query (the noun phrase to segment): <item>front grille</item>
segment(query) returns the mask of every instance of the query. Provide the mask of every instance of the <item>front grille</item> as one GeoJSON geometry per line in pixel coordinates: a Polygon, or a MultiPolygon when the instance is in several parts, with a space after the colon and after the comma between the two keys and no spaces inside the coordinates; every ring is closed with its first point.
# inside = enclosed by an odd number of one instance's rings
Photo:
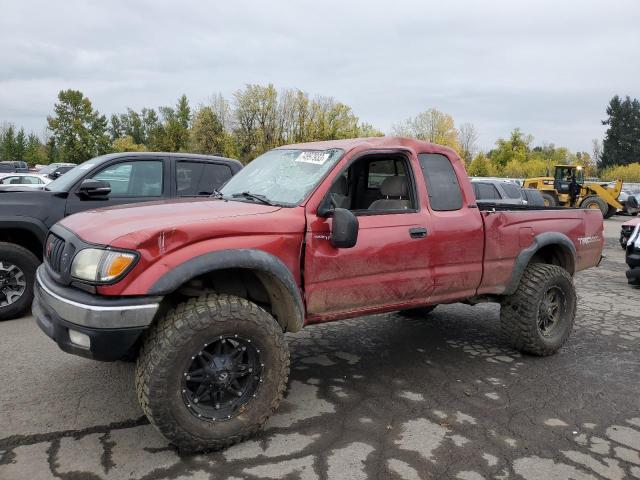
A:
{"type": "Polygon", "coordinates": [[[49,234],[45,247],[45,259],[50,268],[57,273],[61,273],[63,254],[65,247],[65,241],[61,238],[53,234],[49,234]]]}

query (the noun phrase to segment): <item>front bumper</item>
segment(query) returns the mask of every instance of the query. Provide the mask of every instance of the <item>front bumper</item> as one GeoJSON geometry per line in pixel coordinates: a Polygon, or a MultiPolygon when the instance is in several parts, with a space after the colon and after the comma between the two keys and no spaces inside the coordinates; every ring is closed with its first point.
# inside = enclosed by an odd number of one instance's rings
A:
{"type": "Polygon", "coordinates": [[[69,287],[65,287],[54,283],[42,266],[37,270],[32,311],[40,329],[56,342],[61,349],[66,352],[97,360],[112,361],[122,358],[131,348],[153,319],[159,307],[160,297],[130,297],[110,298],[94,295],[69,287]],[[69,331],[87,335],[89,346],[84,346],[73,342],[69,331]]]}

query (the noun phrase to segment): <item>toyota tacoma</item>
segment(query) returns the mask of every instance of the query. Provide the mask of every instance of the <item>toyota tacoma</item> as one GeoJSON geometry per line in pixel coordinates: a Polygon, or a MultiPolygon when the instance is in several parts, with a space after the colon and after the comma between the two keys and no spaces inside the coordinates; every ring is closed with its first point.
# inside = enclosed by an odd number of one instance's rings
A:
{"type": "Polygon", "coordinates": [[[297,332],[306,325],[383,312],[399,311],[425,315],[440,303],[501,303],[500,324],[505,337],[520,351],[541,356],[553,354],[565,343],[573,327],[577,298],[572,277],[575,272],[598,265],[603,247],[603,217],[597,210],[478,204],[461,160],[453,150],[421,141],[385,137],[310,143],[279,147],[256,158],[209,199],[158,202],[85,212],[68,217],[53,226],[44,247],[44,264],[38,268],[33,313],[41,329],[66,352],[105,361],[137,357],[136,384],[138,399],[150,422],[179,449],[192,451],[224,448],[255,433],[279,404],[286,388],[289,372],[289,354],[284,332],[297,332]]]}

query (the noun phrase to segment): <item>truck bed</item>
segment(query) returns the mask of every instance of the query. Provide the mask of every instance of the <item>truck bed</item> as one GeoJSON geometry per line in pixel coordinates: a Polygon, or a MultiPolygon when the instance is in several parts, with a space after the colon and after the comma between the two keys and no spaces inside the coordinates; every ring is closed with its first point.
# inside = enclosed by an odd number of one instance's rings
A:
{"type": "Polygon", "coordinates": [[[484,205],[479,207],[484,225],[485,236],[484,255],[484,272],[478,294],[504,294],[511,282],[512,276],[517,273],[517,259],[523,252],[526,256],[527,249],[538,250],[544,241],[564,242],[567,248],[575,259],[575,264],[567,267],[571,274],[599,264],[604,239],[601,214],[599,210],[565,208],[559,207],[537,207],[506,205],[484,205]]]}

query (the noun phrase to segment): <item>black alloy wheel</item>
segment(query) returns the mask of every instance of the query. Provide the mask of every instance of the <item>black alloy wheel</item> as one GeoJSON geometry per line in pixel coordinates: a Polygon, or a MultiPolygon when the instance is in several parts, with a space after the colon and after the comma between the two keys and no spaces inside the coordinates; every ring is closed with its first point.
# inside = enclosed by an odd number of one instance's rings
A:
{"type": "Polygon", "coordinates": [[[193,356],[184,372],[183,399],[190,412],[200,419],[213,421],[229,419],[243,411],[245,406],[254,398],[262,380],[261,376],[264,365],[261,359],[260,350],[253,345],[249,339],[242,338],[235,334],[222,336],[204,345],[202,349],[193,356]]]}

